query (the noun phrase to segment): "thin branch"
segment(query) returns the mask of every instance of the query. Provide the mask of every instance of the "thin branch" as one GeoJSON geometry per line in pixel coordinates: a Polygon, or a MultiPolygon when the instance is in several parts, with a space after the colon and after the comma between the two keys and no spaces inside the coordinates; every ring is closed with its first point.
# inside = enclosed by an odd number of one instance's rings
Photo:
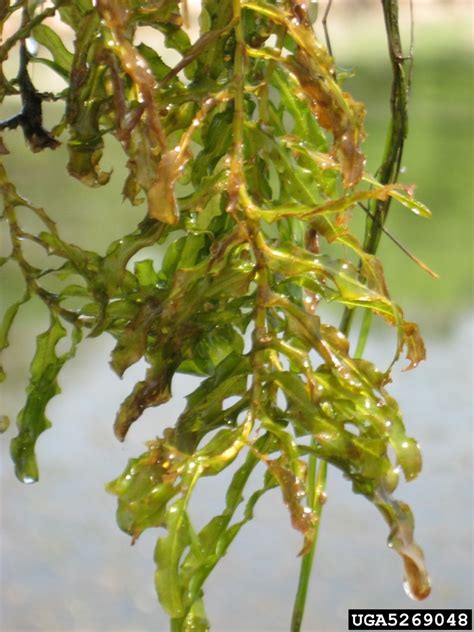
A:
{"type": "MultiPolygon", "coordinates": [[[[381,230],[395,245],[415,263],[419,266],[431,276],[436,279],[438,279],[439,275],[431,269],[415,255],[410,251],[390,232],[382,225],[379,226],[381,230]]],[[[370,212],[369,208],[362,204],[358,203],[359,205],[364,211],[374,222],[379,223],[378,218],[370,212]]]]}
{"type": "MultiPolygon", "coordinates": [[[[383,11],[390,59],[392,67],[392,82],[390,104],[391,113],[382,162],[376,174],[379,182],[383,185],[396,182],[400,171],[405,139],[408,133],[408,107],[409,86],[405,72],[404,63],[412,57],[404,57],[402,47],[398,19],[398,0],[381,0],[383,11]]],[[[364,242],[364,251],[374,255],[377,249],[392,199],[390,195],[385,201],[375,201],[370,207],[370,213],[366,226],[364,242]]],[[[351,308],[345,308],[340,327],[343,332],[349,331],[353,318],[355,310],[351,308]]]]}
{"type": "MultiPolygon", "coordinates": [[[[292,615],[291,628],[291,632],[300,632],[303,620],[309,584],[309,580],[311,576],[319,531],[321,513],[326,497],[327,461],[320,459],[318,468],[318,460],[314,454],[310,454],[308,462],[308,497],[311,509],[314,511],[316,518],[315,532],[313,544],[310,550],[302,559],[299,581],[292,615]]],[[[313,438],[312,447],[316,445],[313,438]]]]}
{"type": "Polygon", "coordinates": [[[37,283],[37,270],[25,259],[21,245],[21,241],[24,235],[18,224],[14,207],[10,202],[5,201],[5,212],[8,222],[13,252],[13,257],[18,264],[24,279],[27,289],[40,298],[45,303],[49,310],[54,312],[65,320],[75,325],[82,324],[88,324],[82,319],[80,314],[64,308],[60,304],[59,297],[47,290],[37,283]]]}
{"type": "Polygon", "coordinates": [[[330,38],[328,27],[327,22],[328,24],[328,19],[329,15],[332,5],[333,0],[329,0],[324,13],[322,20],[323,28],[324,30],[326,43],[329,54],[333,57],[333,53],[330,38]]]}
{"type": "Polygon", "coordinates": [[[182,58],[179,63],[170,70],[164,78],[160,80],[159,85],[160,88],[164,86],[182,70],[191,63],[214,41],[229,31],[235,24],[235,20],[231,20],[227,25],[220,29],[208,31],[201,36],[191,47],[182,58]]]}
{"type": "Polygon", "coordinates": [[[409,56],[409,66],[407,76],[407,87],[409,93],[411,87],[414,58],[415,37],[414,32],[414,13],[413,0],[410,0],[409,4],[410,16],[410,33],[409,56]]]}
{"type": "Polygon", "coordinates": [[[184,27],[188,29],[190,26],[189,9],[187,0],[181,0],[181,12],[183,20],[183,23],[184,27]]]}
{"type": "Polygon", "coordinates": [[[58,8],[64,4],[68,0],[58,0],[53,7],[49,7],[42,12],[26,22],[8,39],[0,47],[0,63],[4,61],[8,56],[9,52],[17,42],[28,37],[34,28],[48,18],[54,16],[58,8]]]}
{"type": "MultiPolygon", "coordinates": [[[[46,148],[55,149],[60,145],[59,141],[52,136],[43,126],[42,103],[42,97],[37,91],[30,78],[28,71],[29,56],[26,47],[25,41],[21,40],[19,69],[17,78],[22,102],[22,111],[16,115],[6,120],[0,122],[0,130],[7,129],[14,129],[21,125],[26,140],[29,144],[32,152],[38,152],[46,148]]],[[[24,21],[27,22],[28,18],[28,13],[24,11],[24,21]]]]}
{"type": "MultiPolygon", "coordinates": [[[[398,0],[382,0],[382,4],[393,76],[390,102],[391,116],[383,158],[377,173],[378,181],[383,185],[395,182],[398,178],[405,141],[408,131],[408,84],[403,63],[411,58],[404,57],[402,47],[398,19],[398,0]]],[[[387,217],[391,201],[390,196],[387,200],[375,202],[371,207],[371,211],[378,219],[377,223],[371,220],[367,225],[364,249],[371,254],[375,254],[382,233],[381,229],[387,217]]]]}

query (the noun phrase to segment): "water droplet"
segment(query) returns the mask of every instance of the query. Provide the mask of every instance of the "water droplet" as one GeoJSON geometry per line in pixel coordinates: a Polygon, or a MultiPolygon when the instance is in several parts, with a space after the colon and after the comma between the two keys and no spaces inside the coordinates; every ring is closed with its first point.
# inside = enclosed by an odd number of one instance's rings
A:
{"type": "Polygon", "coordinates": [[[404,580],[403,585],[404,590],[408,597],[415,601],[419,601],[424,599],[430,595],[431,589],[431,583],[428,576],[427,578],[426,576],[425,581],[419,592],[418,590],[419,586],[415,583],[411,583],[406,579],[404,580]]]}
{"type": "Polygon", "coordinates": [[[315,314],[318,306],[318,300],[314,294],[309,294],[305,296],[304,301],[305,309],[307,313],[311,314],[315,314]]]}
{"type": "Polygon", "coordinates": [[[38,481],[37,480],[37,479],[33,477],[28,475],[25,475],[21,477],[22,482],[25,484],[32,484],[38,481]]]}
{"type": "Polygon", "coordinates": [[[412,592],[411,589],[409,582],[406,580],[403,581],[403,586],[404,590],[408,597],[409,597],[414,600],[416,600],[416,598],[412,592]]]}
{"type": "Polygon", "coordinates": [[[324,401],[319,403],[322,410],[327,417],[333,418],[334,416],[334,410],[332,404],[328,401],[324,401]]]}

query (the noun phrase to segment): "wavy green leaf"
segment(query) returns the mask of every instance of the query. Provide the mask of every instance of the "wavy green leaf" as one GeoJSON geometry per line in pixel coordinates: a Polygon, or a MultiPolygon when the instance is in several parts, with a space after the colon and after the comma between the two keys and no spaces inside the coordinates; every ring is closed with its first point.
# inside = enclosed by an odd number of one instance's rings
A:
{"type": "Polygon", "coordinates": [[[182,476],[183,495],[168,508],[166,515],[167,536],[158,539],[155,550],[155,560],[157,567],[155,578],[156,589],[162,606],[172,618],[178,618],[187,615],[187,602],[186,587],[180,575],[179,568],[180,561],[187,547],[191,547],[194,554],[199,554],[199,542],[190,522],[187,510],[190,496],[202,472],[199,464],[191,460],[182,476]]]}
{"type": "Polygon", "coordinates": [[[54,61],[63,77],[69,77],[72,68],[73,60],[73,55],[65,46],[60,36],[51,28],[44,24],[40,24],[33,29],[32,34],[37,42],[47,48],[52,55],[54,61]]]}
{"type": "Polygon", "coordinates": [[[149,451],[137,458],[130,459],[124,472],[115,480],[107,484],[106,488],[108,492],[118,496],[117,520],[119,527],[125,532],[132,536],[132,541],[136,540],[146,528],[165,526],[165,516],[167,503],[179,492],[179,487],[174,484],[177,474],[173,473],[172,463],[175,456],[172,452],[167,451],[162,444],[157,443],[151,446],[149,451]]]}
{"type": "Polygon", "coordinates": [[[11,442],[11,453],[15,466],[16,475],[23,483],[32,483],[37,481],[39,476],[35,453],[35,446],[38,436],[52,425],[47,418],[45,414],[46,408],[49,402],[60,390],[57,380],[57,376],[65,362],[74,356],[77,346],[81,338],[80,330],[74,329],[72,337],[72,344],[69,351],[59,357],[56,352],[56,347],[60,340],[66,336],[66,331],[57,318],[52,315],[49,329],[37,337],[36,351],[30,367],[30,379],[27,391],[27,399],[24,407],[18,415],[17,422],[19,433],[11,442]]]}

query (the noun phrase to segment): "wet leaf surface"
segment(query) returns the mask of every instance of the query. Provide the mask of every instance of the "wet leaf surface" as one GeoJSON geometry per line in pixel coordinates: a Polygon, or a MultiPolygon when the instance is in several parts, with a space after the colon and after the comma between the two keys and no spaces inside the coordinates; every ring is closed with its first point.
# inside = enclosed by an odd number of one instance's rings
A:
{"type": "Polygon", "coordinates": [[[255,504],[268,491],[278,487],[292,526],[301,533],[303,558],[312,550],[324,496],[314,490],[315,460],[340,469],[355,490],[376,505],[391,528],[389,543],[402,556],[409,593],[418,599],[430,594],[422,552],[413,539],[413,517],[407,505],[392,498],[401,471],[408,482],[418,476],[423,462],[417,441],[408,435],[398,405],[387,391],[392,365],[381,371],[349,346],[348,323],[355,309],[380,316],[397,334],[394,363],[404,351],[411,369],[426,357],[419,329],[390,297],[381,260],[375,254],[381,213],[393,199],[424,218],[430,211],[413,197],[413,188],[386,178],[376,179],[364,171],[364,106],[341,88],[333,59],[316,37],[304,6],[279,2],[202,3],[201,33],[193,43],[184,29],[181,2],[148,3],[77,0],[44,11],[32,6],[30,21],[0,47],[4,57],[28,31],[52,57],[40,59],[67,81],[67,90],[50,96],[64,105],[53,135],[42,127],[42,101],[47,98],[33,85],[24,46],[17,78],[0,76],[3,99],[15,93],[17,83],[24,110],[0,125],[7,145],[9,130],[20,125],[33,152],[58,145],[54,135],[63,133],[69,153],[68,172],[89,187],[106,185],[111,176],[100,164],[107,137],[117,140],[128,168],[122,195],[133,205],[143,205],[143,219],[136,229],[111,243],[104,255],[67,241],[47,212],[22,197],[1,166],[0,184],[11,253],[0,261],[17,264],[25,283],[24,297],[6,309],[0,330],[0,350],[8,347],[8,334],[23,303],[36,296],[50,312],[50,327],[38,336],[25,405],[19,414],[11,450],[18,477],[25,483],[39,480],[35,442],[51,424],[45,413],[49,402],[59,391],[58,376],[83,336],[111,335],[116,342],[109,363],[118,376],[143,359],[146,369],[117,411],[114,430],[120,442],[148,408],[158,407],[172,399],[176,373],[187,373],[201,378],[178,418],[156,423],[157,436],[106,489],[118,498],[117,523],[134,541],[148,528],[159,529],[155,552],[157,593],[176,630],[209,630],[203,599],[205,581],[243,526],[252,520],[255,504]],[[201,477],[213,477],[234,464],[235,468],[223,507],[201,530],[194,528],[190,502],[201,477]],[[178,56],[178,63],[139,40],[142,26],[153,29],[178,56]],[[59,18],[75,32],[72,49],[43,21],[57,10],[59,18]],[[330,303],[345,315],[339,328],[324,322],[321,306],[330,303]],[[350,217],[362,207],[368,212],[366,237],[355,234],[350,217]],[[47,263],[31,264],[25,241],[41,248],[47,263]],[[262,464],[263,480],[255,492],[247,493],[246,483],[262,464]],[[42,227],[31,233],[23,226],[24,213],[30,213],[42,227]],[[60,342],[70,338],[69,352],[58,352],[60,342]]]}
{"type": "Polygon", "coordinates": [[[51,427],[51,423],[47,418],[45,412],[50,399],[60,392],[57,377],[64,363],[74,355],[76,346],[80,339],[80,332],[76,331],[70,351],[58,357],[55,350],[57,343],[66,335],[66,331],[57,318],[52,317],[49,329],[37,337],[36,352],[30,368],[30,381],[27,390],[27,397],[25,405],[18,415],[17,423],[19,434],[11,441],[11,453],[15,466],[16,475],[23,483],[32,483],[37,481],[39,477],[38,469],[34,450],[37,439],[42,432],[51,427]]]}

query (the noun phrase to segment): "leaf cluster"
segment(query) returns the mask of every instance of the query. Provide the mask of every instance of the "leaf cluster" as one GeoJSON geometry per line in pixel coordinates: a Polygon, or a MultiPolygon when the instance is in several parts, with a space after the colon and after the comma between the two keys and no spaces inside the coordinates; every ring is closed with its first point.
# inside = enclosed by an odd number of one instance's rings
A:
{"type": "Polygon", "coordinates": [[[147,214],[134,231],[111,244],[103,255],[66,242],[47,212],[23,198],[1,166],[0,183],[12,248],[5,261],[14,260],[24,276],[25,295],[6,311],[0,333],[0,349],[8,346],[8,332],[21,305],[36,295],[50,311],[50,327],[38,336],[25,405],[19,414],[11,451],[19,479],[28,483],[39,479],[34,443],[51,424],[45,415],[49,400],[59,392],[57,377],[84,336],[112,335],[116,342],[109,364],[119,376],[143,358],[148,370],[119,408],[113,429],[121,442],[145,410],[170,400],[176,372],[202,377],[176,422],[163,430],[107,489],[118,497],[117,523],[135,541],[146,528],[161,528],[156,548],[156,586],[161,603],[179,629],[208,629],[202,599],[204,582],[243,525],[251,519],[258,499],[270,489],[279,488],[293,526],[302,533],[302,555],[311,549],[319,518],[317,504],[308,491],[308,457],[338,467],[358,492],[375,504],[391,527],[390,544],[402,556],[412,593],[420,599],[430,592],[422,553],[413,540],[413,518],[408,506],[391,498],[401,471],[407,481],[417,477],[422,465],[417,442],[407,435],[398,406],[387,392],[391,366],[383,372],[351,352],[347,332],[322,321],[319,307],[327,302],[348,310],[359,308],[380,317],[398,333],[393,363],[405,352],[411,369],[424,359],[424,345],[418,330],[388,294],[381,261],[362,244],[350,228],[351,213],[362,203],[393,199],[422,217],[430,213],[403,185],[380,183],[364,171],[364,107],[340,87],[334,62],[315,35],[304,6],[291,1],[203,2],[198,40],[190,42],[177,1],[135,2],[59,0],[49,8],[5,3],[2,18],[6,22],[22,5],[22,25],[0,47],[2,61],[19,46],[19,71],[16,79],[0,75],[1,98],[19,94],[23,104],[20,114],[0,124],[3,131],[20,125],[33,152],[55,148],[60,140],[68,145],[68,172],[89,187],[105,186],[111,176],[100,165],[106,135],[115,136],[127,157],[128,176],[123,186],[123,197],[134,205],[145,204],[147,214]],[[199,479],[229,467],[240,454],[243,460],[234,473],[223,508],[202,530],[196,532],[187,506],[199,479]],[[53,97],[64,104],[61,120],[52,132],[43,128],[41,110],[44,99],[31,82],[29,67],[43,63],[67,81],[67,89],[53,97]],[[141,41],[141,27],[152,27],[181,58],[170,67],[159,52],[141,41]],[[29,263],[23,246],[29,239],[61,264],[40,270],[29,263]],[[234,517],[244,499],[246,483],[259,462],[266,466],[261,488],[246,499],[243,519],[234,517]],[[40,219],[43,229],[32,235],[21,227],[17,211],[23,207],[40,219]],[[48,21],[53,14],[75,32],[72,51],[48,21]],[[144,248],[157,247],[170,240],[160,265],[148,257],[129,265],[144,248]],[[25,37],[32,37],[41,45],[39,57],[26,51],[25,37]],[[71,349],[60,355],[57,344],[68,335],[71,349]]]}

